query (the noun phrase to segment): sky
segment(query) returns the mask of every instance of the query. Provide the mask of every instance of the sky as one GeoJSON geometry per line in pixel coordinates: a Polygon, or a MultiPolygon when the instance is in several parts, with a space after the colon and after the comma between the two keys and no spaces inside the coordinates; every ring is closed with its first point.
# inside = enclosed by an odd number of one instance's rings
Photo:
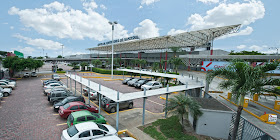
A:
{"type": "Polygon", "coordinates": [[[240,30],[236,33],[219,38],[214,41],[214,49],[222,49],[228,51],[258,51],[264,53],[276,53],[280,47],[279,26],[280,20],[279,16],[280,10],[280,0],[70,0],[61,0],[57,1],[49,0],[9,0],[0,2],[0,51],[13,51],[15,50],[23,52],[25,56],[38,56],[47,55],[51,57],[56,57],[62,54],[62,46],[63,48],[63,56],[77,54],[89,53],[88,48],[96,47],[98,43],[106,42],[111,40],[112,33],[111,26],[107,23],[110,21],[116,21],[119,23],[115,27],[114,38],[116,39],[138,35],[140,39],[176,34],[184,32],[236,24],[241,24],[240,30]]]}

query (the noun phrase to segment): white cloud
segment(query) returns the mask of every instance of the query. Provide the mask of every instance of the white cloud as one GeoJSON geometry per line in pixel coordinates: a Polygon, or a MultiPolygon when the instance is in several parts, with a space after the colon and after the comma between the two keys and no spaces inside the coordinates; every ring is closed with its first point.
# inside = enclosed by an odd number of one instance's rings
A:
{"type": "Polygon", "coordinates": [[[36,50],[34,48],[30,47],[23,47],[19,46],[16,48],[11,48],[11,52],[12,51],[16,50],[22,52],[26,57],[26,55],[30,55],[36,50]]]}
{"type": "Polygon", "coordinates": [[[230,4],[222,3],[210,10],[206,11],[206,16],[202,16],[198,14],[194,14],[192,15],[188,18],[188,22],[187,24],[191,26],[190,28],[191,30],[195,30],[214,27],[230,25],[237,24],[248,25],[255,22],[256,20],[261,19],[264,17],[265,13],[265,9],[263,3],[260,1],[254,0],[253,0],[243,3],[235,2],[237,3],[230,4]]]}
{"type": "Polygon", "coordinates": [[[187,30],[180,30],[172,29],[166,34],[171,35],[175,35],[180,33],[187,32],[187,30]]]}
{"type": "Polygon", "coordinates": [[[206,4],[213,3],[218,3],[220,1],[218,0],[196,0],[206,4]]]}
{"type": "Polygon", "coordinates": [[[253,45],[248,48],[254,51],[258,51],[262,50],[262,47],[255,45],[253,45]]]}
{"type": "Polygon", "coordinates": [[[134,34],[139,36],[140,39],[155,37],[159,36],[159,28],[156,27],[156,23],[155,23],[149,19],[147,19],[143,20],[143,21],[139,23],[140,27],[136,27],[134,30],[134,34]]]}
{"type": "Polygon", "coordinates": [[[246,45],[240,45],[235,48],[239,49],[243,49],[247,47],[246,45]]]}
{"type": "Polygon", "coordinates": [[[249,35],[253,32],[253,28],[249,26],[245,27],[247,28],[241,30],[238,32],[230,34],[225,35],[218,38],[219,39],[224,39],[229,37],[238,36],[249,35]]]}
{"type": "MultiPolygon", "coordinates": [[[[94,1],[83,1],[83,8],[86,9],[86,12],[79,10],[74,9],[69,6],[66,6],[62,3],[56,1],[49,4],[45,4],[42,8],[29,9],[25,9],[21,10],[15,7],[11,7],[8,12],[11,15],[18,15],[20,20],[25,26],[27,28],[32,28],[41,34],[62,38],[80,39],[88,38],[100,41],[107,40],[105,39],[111,40],[111,27],[108,23],[108,19],[104,17],[104,14],[100,14],[94,11],[98,6],[94,1]]],[[[115,36],[120,38],[125,37],[129,37],[127,32],[122,25],[118,24],[115,29],[116,29],[115,36]]]]}
{"type": "Polygon", "coordinates": [[[13,30],[14,28],[14,26],[10,26],[10,29],[13,30]]]}
{"type": "Polygon", "coordinates": [[[104,10],[108,9],[107,8],[105,5],[101,4],[100,7],[101,8],[104,10]]]}
{"type": "Polygon", "coordinates": [[[159,0],[142,0],[141,3],[141,5],[147,5],[147,6],[156,2],[161,1],[159,0]]]}
{"type": "Polygon", "coordinates": [[[15,34],[14,37],[21,39],[19,40],[24,40],[26,44],[28,44],[36,47],[40,49],[51,50],[57,50],[61,49],[61,46],[62,44],[58,42],[55,42],[51,40],[47,40],[39,38],[40,39],[34,39],[26,37],[23,36],[19,34],[15,34]]]}

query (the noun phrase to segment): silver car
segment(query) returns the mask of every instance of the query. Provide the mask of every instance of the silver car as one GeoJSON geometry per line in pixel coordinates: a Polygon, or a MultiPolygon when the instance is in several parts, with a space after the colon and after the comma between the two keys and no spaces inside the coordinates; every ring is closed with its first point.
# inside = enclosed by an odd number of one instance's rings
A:
{"type": "Polygon", "coordinates": [[[12,91],[12,89],[10,88],[4,88],[0,87],[0,92],[2,95],[2,96],[6,97],[10,95],[12,91]]]}
{"type": "Polygon", "coordinates": [[[15,87],[16,86],[6,82],[0,82],[0,87],[5,88],[10,88],[14,89],[15,87]]]}
{"type": "Polygon", "coordinates": [[[150,81],[145,84],[141,86],[141,90],[144,90],[144,88],[147,90],[155,89],[162,88],[163,87],[161,83],[156,81],[150,81]]]}

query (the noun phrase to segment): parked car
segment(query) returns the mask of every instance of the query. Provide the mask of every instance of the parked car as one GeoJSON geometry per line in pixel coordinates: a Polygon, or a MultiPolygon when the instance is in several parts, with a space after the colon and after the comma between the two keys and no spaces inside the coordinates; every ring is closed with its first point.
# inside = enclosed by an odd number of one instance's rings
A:
{"type": "Polygon", "coordinates": [[[72,126],[69,128],[62,131],[62,133],[61,140],[77,140],[92,139],[96,139],[101,138],[107,136],[111,136],[113,135],[118,136],[117,131],[112,126],[104,124],[97,124],[93,122],[83,122],[85,123],[80,123],[72,126]]]}
{"type": "Polygon", "coordinates": [[[136,88],[139,88],[140,89],[142,85],[146,84],[148,82],[152,80],[146,79],[142,79],[138,81],[134,84],[135,89],[136,88]]]}
{"type": "Polygon", "coordinates": [[[135,78],[127,82],[127,85],[132,86],[133,86],[134,83],[142,79],[135,78]]]}
{"type": "Polygon", "coordinates": [[[70,96],[68,97],[67,97],[61,101],[53,105],[55,111],[59,111],[58,110],[60,106],[64,106],[66,104],[70,102],[80,101],[85,103],[85,99],[81,96],[70,96]]]}
{"type": "Polygon", "coordinates": [[[47,80],[43,81],[43,86],[47,84],[48,82],[53,81],[57,81],[53,79],[49,79],[51,80],[47,80]]]}
{"type": "Polygon", "coordinates": [[[38,77],[37,73],[35,72],[31,72],[31,77],[38,77]]]}
{"type": "Polygon", "coordinates": [[[98,113],[98,108],[92,105],[87,105],[82,102],[71,102],[64,105],[65,106],[60,106],[59,109],[59,114],[62,118],[66,118],[73,112],[84,110],[87,110],[91,112],[98,113]]]}
{"type": "Polygon", "coordinates": [[[49,81],[44,84],[44,86],[48,85],[52,83],[58,83],[62,85],[63,83],[59,81],[55,80],[51,80],[53,81],[49,81]]]}
{"type": "Polygon", "coordinates": [[[3,94],[4,93],[0,92],[0,100],[2,100],[3,94]]]}
{"type": "Polygon", "coordinates": [[[44,90],[49,89],[51,89],[58,86],[62,86],[66,87],[66,86],[59,83],[52,83],[44,86],[44,90]]]}
{"type": "Polygon", "coordinates": [[[52,79],[60,81],[58,80],[60,80],[60,76],[57,74],[53,74],[52,77],[52,79]]]}
{"type": "MultiPolygon", "coordinates": [[[[96,91],[92,90],[90,90],[90,99],[97,99],[97,97],[98,93],[96,91]]],[[[89,97],[88,96],[89,88],[83,88],[84,97],[85,96],[89,97]]]]}
{"type": "Polygon", "coordinates": [[[146,90],[156,89],[161,88],[163,87],[161,83],[156,81],[150,81],[145,84],[141,86],[141,90],[145,90],[143,89],[146,88],[146,90]]]}
{"type": "Polygon", "coordinates": [[[53,93],[50,95],[49,102],[53,104],[57,103],[61,101],[67,97],[73,95],[73,93],[69,91],[59,91],[54,93],[53,93]]]}
{"type": "Polygon", "coordinates": [[[57,91],[67,91],[68,89],[68,91],[70,90],[65,87],[66,86],[57,86],[53,87],[54,88],[44,90],[44,94],[49,96],[52,92],[57,91]]]}
{"type": "Polygon", "coordinates": [[[12,85],[16,86],[16,82],[13,80],[5,79],[1,79],[0,82],[6,82],[7,83],[8,81],[8,84],[12,84],[12,85]]]}
{"type": "Polygon", "coordinates": [[[127,78],[122,81],[123,84],[128,84],[126,83],[134,78],[127,78]]]}
{"type": "Polygon", "coordinates": [[[23,75],[23,77],[30,77],[30,73],[29,72],[25,72],[23,75]]]}
{"type": "Polygon", "coordinates": [[[106,120],[102,115],[97,113],[93,113],[87,110],[83,110],[81,111],[73,112],[68,116],[67,123],[68,127],[71,127],[73,125],[85,122],[93,122],[101,124],[106,124],[106,120]]]}
{"type": "Polygon", "coordinates": [[[15,89],[15,85],[9,84],[11,83],[4,82],[0,82],[0,87],[5,88],[10,88],[15,89]]]}
{"type": "Polygon", "coordinates": [[[4,97],[5,97],[9,96],[12,92],[12,89],[10,88],[4,88],[0,87],[0,94],[1,92],[4,97]]]}
{"type": "MultiPolygon", "coordinates": [[[[101,100],[101,107],[108,112],[114,113],[115,111],[116,113],[117,104],[116,102],[107,97],[103,97],[101,100]]],[[[124,101],[119,103],[119,109],[129,108],[129,109],[133,108],[133,101],[131,100],[127,101],[124,101]]]]}

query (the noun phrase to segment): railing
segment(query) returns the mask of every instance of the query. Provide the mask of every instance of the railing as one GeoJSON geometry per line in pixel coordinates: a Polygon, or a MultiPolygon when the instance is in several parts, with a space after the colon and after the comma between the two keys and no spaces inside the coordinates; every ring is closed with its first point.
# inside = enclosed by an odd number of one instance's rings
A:
{"type": "MultiPolygon", "coordinates": [[[[241,116],[238,129],[237,134],[236,140],[277,140],[271,136],[254,125],[241,116]]],[[[236,118],[236,114],[233,114],[230,126],[230,131],[228,139],[231,140],[233,131],[234,123],[236,118]]]]}

